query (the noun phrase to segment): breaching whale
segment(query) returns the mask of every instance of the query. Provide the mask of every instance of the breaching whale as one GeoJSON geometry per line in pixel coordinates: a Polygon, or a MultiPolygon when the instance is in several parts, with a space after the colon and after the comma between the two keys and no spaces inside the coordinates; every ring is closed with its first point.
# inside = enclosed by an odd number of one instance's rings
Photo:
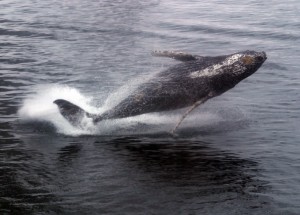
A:
{"type": "Polygon", "coordinates": [[[158,51],[151,53],[155,56],[169,57],[183,62],[156,74],[153,78],[137,87],[129,96],[125,98],[113,108],[101,114],[92,114],[85,111],[76,105],[68,101],[62,99],[58,99],[54,101],[63,117],[69,121],[69,123],[76,127],[80,126],[81,122],[85,117],[91,118],[95,124],[105,120],[129,117],[152,112],[157,112],[168,111],[183,108],[190,107],[183,115],[172,131],[174,131],[188,114],[195,108],[209,99],[222,94],[232,88],[241,81],[257,71],[267,58],[266,52],[245,51],[232,54],[212,57],[210,56],[200,56],[180,52],[158,51]]]}

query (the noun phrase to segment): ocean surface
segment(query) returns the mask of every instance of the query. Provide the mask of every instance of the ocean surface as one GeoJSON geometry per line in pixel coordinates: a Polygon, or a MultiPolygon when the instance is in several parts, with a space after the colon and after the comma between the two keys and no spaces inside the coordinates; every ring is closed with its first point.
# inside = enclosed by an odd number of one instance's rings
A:
{"type": "Polygon", "coordinates": [[[89,0],[43,0],[0,0],[0,214],[168,214],[197,215],[270,214],[280,215],[300,214],[300,12],[300,0],[246,1],[231,0],[227,1],[141,0],[89,0]],[[60,98],[68,100],[92,112],[100,112],[110,108],[127,96],[131,89],[138,86],[154,74],[176,64],[175,60],[150,56],[153,50],[181,51],[206,56],[224,55],[246,50],[265,51],[269,58],[257,72],[226,93],[210,100],[189,115],[172,137],[169,133],[181,116],[184,110],[147,114],[120,120],[105,121],[97,126],[88,125],[81,129],[75,129],[60,115],[53,101],[60,98]]]}

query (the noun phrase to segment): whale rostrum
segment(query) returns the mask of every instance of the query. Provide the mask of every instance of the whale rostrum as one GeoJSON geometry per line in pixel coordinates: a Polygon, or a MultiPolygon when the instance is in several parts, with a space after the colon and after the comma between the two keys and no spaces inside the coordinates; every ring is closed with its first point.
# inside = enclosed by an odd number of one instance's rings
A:
{"type": "Polygon", "coordinates": [[[137,87],[132,93],[122,100],[115,106],[100,115],[89,113],[71,102],[62,99],[58,99],[54,101],[63,117],[68,120],[70,124],[76,127],[80,126],[81,122],[84,117],[91,118],[95,124],[105,120],[124,118],[154,112],[169,111],[189,107],[176,125],[172,132],[176,130],[180,124],[189,113],[201,104],[205,102],[209,99],[222,94],[232,88],[241,81],[257,71],[267,58],[266,52],[246,51],[240,52],[228,55],[214,56],[216,57],[194,55],[180,52],[160,51],[156,51],[151,53],[153,56],[166,57],[181,61],[182,62],[156,74],[153,78],[137,87]]]}

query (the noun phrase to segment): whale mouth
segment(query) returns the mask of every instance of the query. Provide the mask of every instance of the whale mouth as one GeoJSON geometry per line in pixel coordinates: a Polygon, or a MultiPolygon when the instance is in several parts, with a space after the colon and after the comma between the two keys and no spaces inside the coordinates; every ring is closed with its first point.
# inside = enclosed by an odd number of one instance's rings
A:
{"type": "Polygon", "coordinates": [[[242,63],[247,66],[256,65],[260,65],[264,63],[267,58],[266,52],[262,51],[263,52],[255,52],[248,54],[247,54],[242,57],[241,58],[242,63]]]}
{"type": "Polygon", "coordinates": [[[257,61],[263,63],[267,58],[266,52],[263,51],[261,52],[257,55],[255,56],[257,57],[255,57],[257,61]]]}

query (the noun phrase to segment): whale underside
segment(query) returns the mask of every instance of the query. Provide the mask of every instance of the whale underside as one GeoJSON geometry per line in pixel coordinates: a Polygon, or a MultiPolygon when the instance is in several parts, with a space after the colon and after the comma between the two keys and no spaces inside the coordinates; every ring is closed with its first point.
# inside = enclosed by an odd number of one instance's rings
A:
{"type": "Polygon", "coordinates": [[[154,112],[158,112],[174,110],[187,107],[191,107],[182,117],[176,126],[174,130],[178,127],[182,120],[195,108],[209,99],[219,95],[234,87],[238,83],[255,72],[263,63],[267,58],[265,52],[248,51],[235,53],[236,54],[218,56],[214,57],[193,55],[179,52],[171,52],[166,51],[162,52],[154,52],[153,56],[169,57],[178,60],[182,62],[159,73],[147,82],[142,84],[138,87],[127,97],[114,107],[101,114],[92,114],[87,112],[78,106],[68,101],[62,99],[58,99],[54,101],[63,117],[69,121],[69,123],[76,127],[80,126],[82,120],[85,117],[91,118],[95,124],[105,120],[123,118],[154,112]]]}

